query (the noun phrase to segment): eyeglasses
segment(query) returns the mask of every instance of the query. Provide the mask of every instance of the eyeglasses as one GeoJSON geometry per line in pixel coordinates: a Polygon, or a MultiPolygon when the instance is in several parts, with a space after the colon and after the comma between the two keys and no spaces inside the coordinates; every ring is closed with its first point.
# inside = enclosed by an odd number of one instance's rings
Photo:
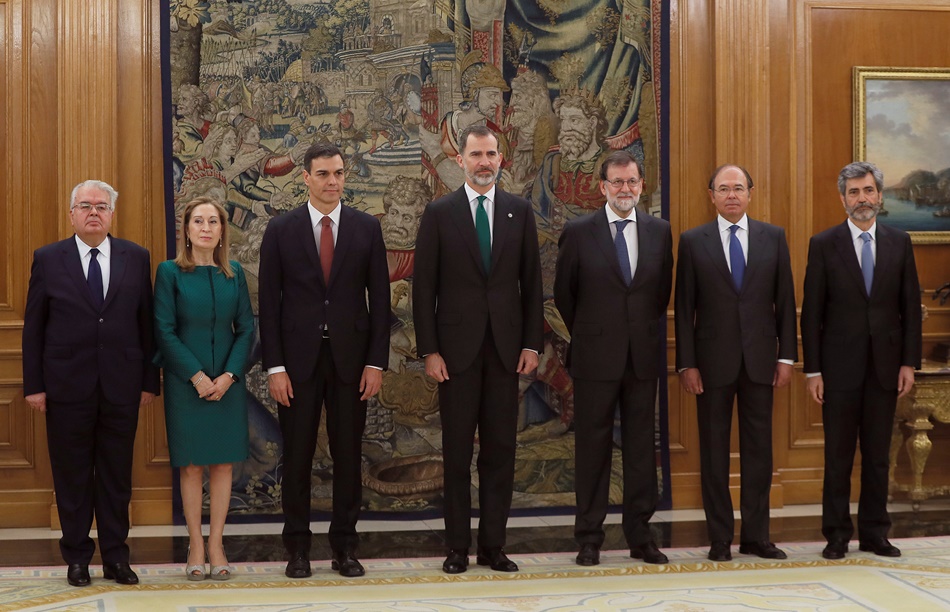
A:
{"type": "Polygon", "coordinates": [[[733,187],[721,186],[715,189],[715,192],[721,196],[727,196],[731,192],[740,197],[747,193],[748,190],[743,185],[738,185],[733,187]]]}
{"type": "Polygon", "coordinates": [[[643,178],[633,178],[625,180],[623,179],[606,180],[605,182],[609,184],[616,189],[621,189],[624,185],[628,185],[632,188],[634,188],[641,184],[643,178]]]}
{"type": "Polygon", "coordinates": [[[111,205],[103,203],[94,204],[87,202],[80,202],[71,208],[77,208],[86,215],[94,208],[100,215],[109,213],[113,210],[111,205]]]}

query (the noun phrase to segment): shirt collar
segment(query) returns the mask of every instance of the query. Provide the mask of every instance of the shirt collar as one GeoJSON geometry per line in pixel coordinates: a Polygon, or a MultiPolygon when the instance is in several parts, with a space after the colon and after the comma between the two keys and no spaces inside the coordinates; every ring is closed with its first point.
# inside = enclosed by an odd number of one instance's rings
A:
{"type": "MultiPolygon", "coordinates": [[[[852,241],[856,241],[860,235],[865,231],[856,226],[850,218],[848,218],[847,223],[852,237],[852,241]]],[[[876,220],[867,231],[870,234],[872,241],[876,240],[876,220]]]]}
{"type": "MultiPolygon", "coordinates": [[[[734,224],[726,219],[721,215],[717,215],[718,226],[720,233],[727,231],[734,224]]],[[[747,215],[745,212],[735,225],[738,225],[742,229],[748,232],[749,221],[747,215]]]]}
{"type": "Polygon", "coordinates": [[[321,222],[323,217],[327,215],[331,220],[338,228],[340,219],[342,205],[338,201],[337,205],[329,214],[325,215],[319,211],[308,201],[308,209],[311,221],[311,226],[315,228],[321,222]]]}
{"type": "Polygon", "coordinates": [[[107,258],[109,258],[111,254],[111,245],[110,236],[107,235],[103,242],[96,247],[92,247],[87,244],[75,233],[74,237],[78,247],[80,258],[84,258],[88,255],[92,248],[98,248],[99,254],[107,258]]]}
{"type": "Polygon", "coordinates": [[[480,194],[477,192],[466,182],[464,186],[468,199],[469,203],[477,199],[478,196],[483,195],[491,202],[494,203],[495,189],[495,185],[492,185],[488,191],[484,194],[480,194]]]}
{"type": "Polygon", "coordinates": [[[604,208],[606,213],[608,224],[613,223],[617,221],[625,220],[629,221],[636,222],[636,211],[632,210],[630,215],[625,218],[620,216],[611,208],[609,204],[605,204],[604,208]]]}

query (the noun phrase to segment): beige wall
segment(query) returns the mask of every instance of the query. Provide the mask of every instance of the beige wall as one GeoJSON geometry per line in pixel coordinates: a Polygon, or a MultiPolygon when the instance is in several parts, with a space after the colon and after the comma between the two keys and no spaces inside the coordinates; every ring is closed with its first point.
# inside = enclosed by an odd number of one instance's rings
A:
{"type": "MultiPolygon", "coordinates": [[[[100,178],[114,184],[120,192],[114,232],[150,248],[155,266],[164,256],[161,122],[158,3],[147,0],[0,0],[0,116],[6,124],[0,134],[0,211],[3,235],[0,263],[0,527],[56,524],[43,417],[32,413],[23,402],[20,335],[32,249],[70,234],[66,211],[69,189],[83,178],[100,178]]],[[[678,0],[673,2],[670,104],[671,214],[675,234],[713,217],[704,186],[711,168],[725,161],[741,163],[755,176],[756,190],[750,214],[787,228],[800,300],[808,237],[842,219],[834,184],[837,171],[851,159],[851,65],[931,66],[947,64],[950,9],[943,1],[678,0]]],[[[820,409],[806,398],[800,373],[791,386],[776,394],[774,425],[775,466],[772,506],[819,501],[822,459],[820,409]]],[[[161,401],[141,413],[135,457],[133,523],[170,523],[170,480],[161,401]]],[[[684,395],[670,373],[670,436],[674,507],[700,506],[698,440],[693,399],[684,395]]],[[[950,244],[916,247],[922,286],[928,293],[946,281],[950,244]]],[[[929,479],[950,481],[950,434],[940,425],[931,433],[936,445],[928,466],[929,479]]],[[[950,307],[934,308],[924,327],[926,355],[937,341],[950,341],[950,307]]],[[[673,364],[672,321],[668,354],[673,364]]]]}

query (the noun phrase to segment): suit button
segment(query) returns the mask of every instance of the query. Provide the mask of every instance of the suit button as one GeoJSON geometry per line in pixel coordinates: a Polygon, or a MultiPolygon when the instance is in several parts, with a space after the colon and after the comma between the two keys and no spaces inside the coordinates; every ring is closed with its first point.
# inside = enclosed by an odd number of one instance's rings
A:
{"type": "Polygon", "coordinates": [[[329,300],[325,300],[324,304],[327,305],[329,305],[330,301],[329,303],[329,300]]]}
{"type": "Polygon", "coordinates": [[[99,323],[103,323],[104,321],[103,317],[102,319],[101,317],[99,320],[99,323]]]}

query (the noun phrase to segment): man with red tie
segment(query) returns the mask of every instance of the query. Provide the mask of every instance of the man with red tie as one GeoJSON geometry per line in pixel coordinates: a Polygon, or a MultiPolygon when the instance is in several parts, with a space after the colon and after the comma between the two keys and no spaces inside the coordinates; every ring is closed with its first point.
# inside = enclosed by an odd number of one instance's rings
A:
{"type": "Polygon", "coordinates": [[[341,204],[345,176],[343,155],[335,145],[316,143],[304,154],[303,177],[309,191],[309,203],[270,221],[261,244],[259,308],[263,366],[267,370],[270,396],[276,401],[283,439],[282,502],[285,520],[282,538],[290,557],[285,573],[291,579],[311,576],[309,553],[312,533],[310,529],[311,472],[323,403],[327,406],[327,431],[333,464],[333,508],[329,534],[333,569],[345,576],[362,576],[365,570],[354,555],[358,540],[356,526],[361,504],[361,451],[367,400],[378,392],[388,362],[390,297],[386,252],[378,218],[341,204]]]}

